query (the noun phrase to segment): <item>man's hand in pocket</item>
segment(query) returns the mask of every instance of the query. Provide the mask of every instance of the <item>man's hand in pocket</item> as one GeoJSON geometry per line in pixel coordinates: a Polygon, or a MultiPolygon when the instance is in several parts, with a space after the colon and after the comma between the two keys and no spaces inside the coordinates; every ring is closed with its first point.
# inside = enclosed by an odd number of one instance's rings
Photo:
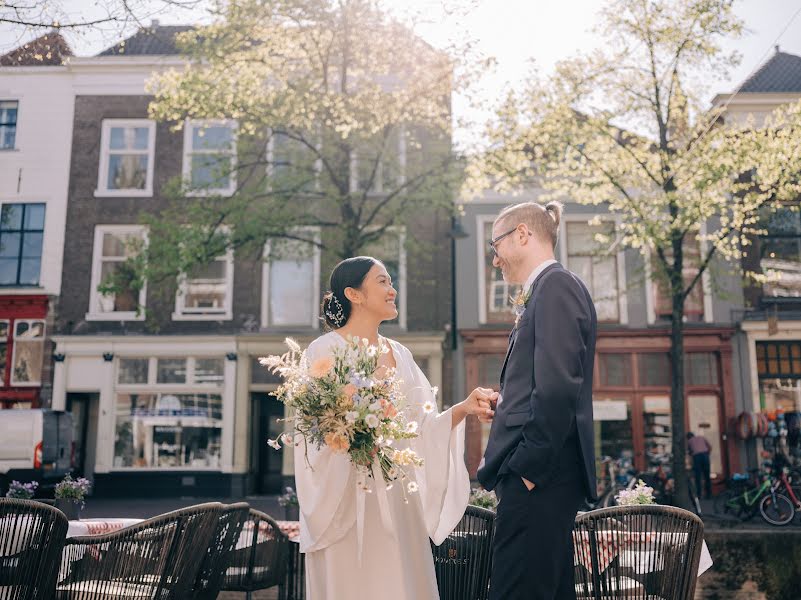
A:
{"type": "Polygon", "coordinates": [[[528,490],[529,491],[533,490],[535,486],[536,485],[523,477],[521,477],[522,480],[524,484],[528,490]]]}

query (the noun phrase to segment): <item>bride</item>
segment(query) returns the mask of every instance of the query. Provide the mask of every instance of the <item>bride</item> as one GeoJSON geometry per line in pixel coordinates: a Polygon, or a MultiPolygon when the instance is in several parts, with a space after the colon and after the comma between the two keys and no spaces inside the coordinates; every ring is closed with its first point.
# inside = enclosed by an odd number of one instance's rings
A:
{"type": "Polygon", "coordinates": [[[306,597],[310,600],[425,600],[439,598],[429,540],[440,545],[463,516],[471,489],[464,461],[464,418],[471,413],[487,421],[492,415],[490,401],[498,396],[490,389],[476,388],[467,399],[438,414],[434,391],[407,348],[395,341],[379,337],[378,329],[381,322],[397,318],[396,291],[384,265],[372,257],[355,257],[343,261],[334,268],[323,304],[324,320],[333,330],[312,342],[306,352],[309,362],[330,354],[333,347],[346,344],[350,337],[367,338],[373,346],[384,340],[392,351],[382,355],[379,365],[396,369],[411,412],[409,419],[419,422],[418,437],[408,441],[425,463],[410,473],[414,494],[397,484],[388,489],[368,478],[366,491],[357,482],[357,472],[347,455],[301,443],[295,446],[295,475],[300,507],[300,551],[306,553],[306,597]]]}

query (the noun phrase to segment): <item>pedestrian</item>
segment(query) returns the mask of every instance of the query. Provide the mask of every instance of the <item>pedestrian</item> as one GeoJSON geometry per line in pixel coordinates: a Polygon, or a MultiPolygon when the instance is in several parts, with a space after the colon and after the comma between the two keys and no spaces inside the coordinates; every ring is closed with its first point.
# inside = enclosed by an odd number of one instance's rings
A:
{"type": "Polygon", "coordinates": [[[701,481],[703,477],[704,484],[705,498],[707,499],[711,498],[710,454],[712,447],[708,440],[702,435],[696,435],[692,432],[687,432],[688,446],[688,450],[692,458],[697,497],[701,498],[701,481]]]}

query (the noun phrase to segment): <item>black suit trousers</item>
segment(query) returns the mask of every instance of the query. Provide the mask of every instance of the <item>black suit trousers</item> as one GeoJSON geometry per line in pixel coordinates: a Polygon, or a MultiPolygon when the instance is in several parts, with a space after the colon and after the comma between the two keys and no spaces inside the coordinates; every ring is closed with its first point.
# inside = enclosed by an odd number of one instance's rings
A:
{"type": "Polygon", "coordinates": [[[489,600],[575,600],[573,549],[572,534],[576,514],[586,494],[583,479],[583,466],[571,451],[560,463],[560,473],[547,487],[528,490],[520,476],[511,472],[503,475],[495,490],[500,499],[497,511],[490,592],[489,600]]]}

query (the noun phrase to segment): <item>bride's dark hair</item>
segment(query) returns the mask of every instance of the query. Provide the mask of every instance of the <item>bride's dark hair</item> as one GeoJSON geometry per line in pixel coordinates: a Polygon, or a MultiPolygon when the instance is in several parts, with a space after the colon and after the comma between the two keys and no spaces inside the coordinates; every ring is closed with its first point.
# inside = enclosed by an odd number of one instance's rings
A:
{"type": "Polygon", "coordinates": [[[367,274],[374,265],[381,264],[377,259],[367,256],[359,256],[346,259],[337,264],[332,271],[329,283],[329,291],[324,295],[321,308],[324,320],[327,326],[333,329],[339,328],[345,325],[350,317],[352,309],[351,303],[345,295],[344,290],[349,287],[356,289],[360,288],[367,274]]]}

